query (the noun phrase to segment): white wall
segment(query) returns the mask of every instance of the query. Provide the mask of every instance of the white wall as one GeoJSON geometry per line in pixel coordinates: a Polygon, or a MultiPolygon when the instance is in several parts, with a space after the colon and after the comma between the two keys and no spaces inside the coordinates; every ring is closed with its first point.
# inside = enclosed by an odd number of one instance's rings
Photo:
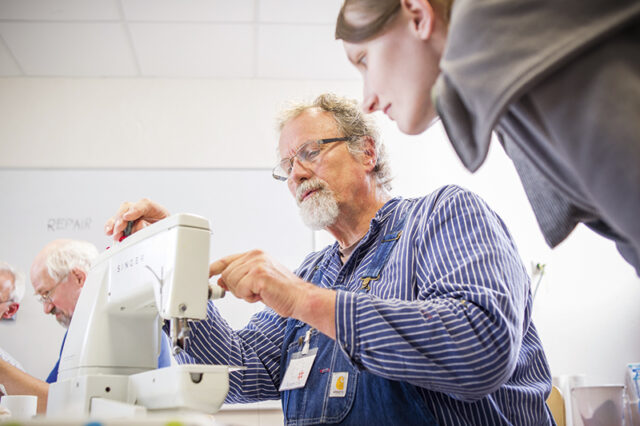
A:
{"type": "MultiPolygon", "coordinates": [[[[143,167],[269,167],[275,159],[276,136],[273,124],[274,113],[289,99],[307,97],[326,91],[360,98],[360,82],[354,81],[116,79],[7,79],[0,79],[0,168],[40,167],[61,168],[143,167]]],[[[525,262],[543,262],[547,270],[534,305],[534,318],[546,348],[553,374],[587,373],[587,382],[598,383],[622,382],[624,363],[640,360],[640,313],[635,307],[640,297],[640,281],[610,243],[585,229],[579,229],[556,250],[551,251],[544,244],[513,167],[496,142],[484,167],[473,176],[464,171],[438,127],[421,136],[409,137],[400,134],[386,118],[380,117],[384,137],[390,150],[396,177],[395,193],[410,196],[421,195],[446,183],[456,183],[480,193],[503,218],[511,230],[525,262]]],[[[20,249],[19,242],[0,239],[0,243],[20,249]]],[[[37,349],[51,352],[49,358],[55,358],[58,347],[37,349]]],[[[13,325],[0,322],[0,343],[4,327],[13,325]]],[[[36,310],[28,300],[23,307],[36,310]]],[[[327,237],[318,235],[319,246],[327,237]]],[[[26,271],[30,265],[16,265],[26,271]]],[[[32,330],[34,340],[40,331],[32,330]]]]}

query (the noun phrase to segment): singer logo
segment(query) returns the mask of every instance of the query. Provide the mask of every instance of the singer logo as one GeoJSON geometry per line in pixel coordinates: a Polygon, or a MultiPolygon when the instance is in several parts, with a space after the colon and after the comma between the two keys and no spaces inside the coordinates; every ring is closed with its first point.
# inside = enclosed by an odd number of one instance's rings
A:
{"type": "Polygon", "coordinates": [[[136,256],[126,260],[123,262],[119,263],[116,265],[115,272],[118,273],[125,271],[129,269],[143,264],[144,260],[144,255],[142,254],[137,256],[136,256]]]}

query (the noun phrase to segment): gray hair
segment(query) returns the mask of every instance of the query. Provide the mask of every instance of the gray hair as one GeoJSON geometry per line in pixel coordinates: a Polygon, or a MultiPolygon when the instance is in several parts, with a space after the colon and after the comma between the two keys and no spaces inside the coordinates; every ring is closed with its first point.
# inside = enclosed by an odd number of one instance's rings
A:
{"type": "Polygon", "coordinates": [[[318,96],[311,102],[303,102],[293,103],[279,114],[277,121],[277,128],[280,133],[287,123],[309,109],[318,108],[331,114],[343,136],[353,137],[353,139],[346,142],[349,152],[355,156],[363,153],[365,145],[363,138],[368,136],[374,143],[374,148],[377,159],[373,172],[379,187],[387,190],[391,190],[391,172],[385,147],[380,138],[378,130],[372,117],[365,115],[362,111],[357,101],[338,96],[331,93],[326,93],[318,96]]]}
{"type": "Polygon", "coordinates": [[[0,260],[0,272],[5,272],[12,276],[14,284],[11,292],[8,301],[12,302],[19,303],[24,295],[25,289],[25,282],[23,274],[13,268],[9,263],[0,260]]]}
{"type": "Polygon", "coordinates": [[[92,263],[98,255],[98,251],[94,245],[85,241],[73,240],[69,240],[63,242],[55,247],[49,252],[45,262],[49,276],[57,281],[62,279],[74,269],[79,269],[86,273],[89,272],[92,263]]]}

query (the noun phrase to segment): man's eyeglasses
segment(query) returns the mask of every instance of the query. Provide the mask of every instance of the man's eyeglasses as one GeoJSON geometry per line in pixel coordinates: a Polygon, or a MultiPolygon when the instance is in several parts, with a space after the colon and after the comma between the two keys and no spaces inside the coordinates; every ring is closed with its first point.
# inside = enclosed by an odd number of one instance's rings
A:
{"type": "Polygon", "coordinates": [[[353,140],[353,137],[339,137],[335,138],[331,138],[308,141],[301,145],[292,157],[283,159],[273,168],[272,175],[276,180],[285,181],[288,179],[293,168],[293,162],[297,159],[301,164],[308,165],[318,159],[324,145],[335,142],[341,142],[353,140]]]}
{"type": "Polygon", "coordinates": [[[56,288],[67,278],[69,274],[67,274],[59,280],[52,288],[42,294],[37,295],[38,301],[43,304],[48,303],[52,303],[52,300],[53,294],[56,288]]]}

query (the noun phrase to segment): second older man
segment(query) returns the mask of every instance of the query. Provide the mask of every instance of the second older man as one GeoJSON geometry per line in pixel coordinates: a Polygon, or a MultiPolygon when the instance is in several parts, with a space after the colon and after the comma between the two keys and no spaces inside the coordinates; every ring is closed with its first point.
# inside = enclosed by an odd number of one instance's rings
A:
{"type": "MultiPolygon", "coordinates": [[[[98,251],[94,245],[86,241],[63,239],[58,239],[47,244],[37,255],[32,264],[30,274],[31,281],[37,297],[42,304],[44,313],[54,316],[60,325],[67,329],[71,321],[82,289],[84,285],[93,262],[98,255],[98,251]]],[[[66,338],[65,333],[60,350],[60,357],[44,382],[0,360],[0,383],[3,383],[10,394],[25,394],[38,396],[38,413],[46,412],[49,384],[57,381],[60,362],[66,338]]],[[[163,339],[162,349],[158,361],[160,368],[171,364],[170,352],[168,339],[163,339]]]]}
{"type": "MultiPolygon", "coordinates": [[[[57,321],[66,329],[69,325],[77,302],[93,260],[97,257],[98,252],[94,245],[85,241],[60,239],[48,243],[36,256],[31,266],[30,277],[35,292],[43,306],[44,313],[54,315],[57,321]]],[[[46,412],[49,384],[57,380],[60,358],[55,365],[45,381],[40,380],[5,363],[0,363],[0,381],[4,382],[8,394],[22,394],[38,396],[38,413],[46,412]]],[[[61,355],[66,337],[66,333],[60,349],[61,355]]]]}
{"type": "MultiPolygon", "coordinates": [[[[260,250],[229,256],[210,265],[211,275],[220,275],[218,283],[249,302],[262,301],[269,308],[255,315],[244,329],[232,331],[211,302],[207,320],[192,325],[193,334],[178,362],[242,365],[248,369],[230,375],[230,389],[226,402],[248,402],[281,398],[286,424],[552,424],[545,401],[552,384],[547,361],[531,317],[530,282],[504,223],[478,196],[455,186],[446,186],[425,197],[413,199],[392,198],[388,192],[389,177],[383,147],[372,124],[362,116],[356,103],[324,94],[310,104],[301,105],[286,112],[281,121],[279,147],[280,160],[273,177],[286,182],[298,204],[305,223],[315,229],[325,229],[337,239],[336,243],[308,256],[293,274],[260,250]]],[[[138,221],[137,228],[169,214],[154,202],[143,200],[135,204],[125,203],[106,226],[106,232],[119,239],[126,221],[138,221]]]]}

